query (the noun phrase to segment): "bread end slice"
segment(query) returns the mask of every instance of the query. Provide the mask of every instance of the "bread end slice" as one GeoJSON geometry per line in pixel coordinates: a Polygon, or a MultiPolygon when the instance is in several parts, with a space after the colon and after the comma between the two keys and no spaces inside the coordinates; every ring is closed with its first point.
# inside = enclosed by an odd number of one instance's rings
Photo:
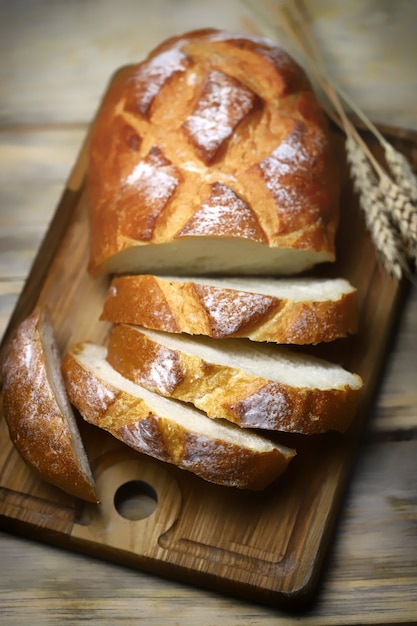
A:
{"type": "Polygon", "coordinates": [[[98,502],[94,480],[72,408],[69,402],[60,370],[60,360],[53,333],[52,325],[47,311],[37,307],[28,317],[19,324],[7,345],[3,362],[3,394],[4,414],[13,444],[28,466],[45,480],[71,495],[94,503],[98,502]]]}

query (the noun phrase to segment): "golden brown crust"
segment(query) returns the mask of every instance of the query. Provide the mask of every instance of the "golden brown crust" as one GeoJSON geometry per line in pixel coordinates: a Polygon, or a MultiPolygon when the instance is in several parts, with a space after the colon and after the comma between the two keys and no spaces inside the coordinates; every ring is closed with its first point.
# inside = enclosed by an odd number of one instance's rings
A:
{"type": "MultiPolygon", "coordinates": [[[[262,489],[284,472],[296,452],[256,436],[256,440],[268,443],[261,450],[242,443],[221,436],[224,427],[219,426],[215,435],[208,430],[206,435],[193,427],[193,410],[189,409],[191,416],[188,427],[175,419],[176,403],[172,403],[170,414],[162,414],[139,395],[129,392],[118,384],[117,372],[113,384],[103,377],[103,367],[85,366],[82,355],[89,348],[82,344],[74,347],[64,358],[62,369],[70,398],[85,420],[107,431],[120,440],[137,451],[188,470],[211,482],[221,485],[254,490],[262,489]]],[[[201,419],[196,412],[194,419],[201,419]]],[[[207,418],[203,418],[207,423],[212,422],[207,418]]]]}
{"type": "MultiPolygon", "coordinates": [[[[109,338],[107,360],[120,374],[156,393],[193,404],[212,418],[224,418],[242,427],[284,431],[308,435],[323,433],[329,430],[346,431],[355,415],[360,393],[359,379],[352,377],[355,387],[345,384],[332,388],[330,382],[327,388],[301,386],[299,382],[290,383],[272,380],[263,374],[253,374],[236,367],[206,360],[204,356],[204,344],[200,340],[201,356],[188,352],[186,343],[183,349],[169,347],[164,341],[164,337],[157,337],[160,341],[148,336],[140,328],[118,323],[112,327],[109,338]]],[[[277,359],[284,353],[274,350],[277,359]]],[[[220,350],[223,342],[217,342],[220,350]]],[[[229,345],[226,350],[234,349],[229,345]]]]}
{"type": "MultiPolygon", "coordinates": [[[[53,375],[59,377],[59,360],[49,363],[49,350],[55,347],[44,345],[50,333],[45,331],[45,326],[50,323],[44,312],[36,308],[33,313],[20,324],[10,339],[6,349],[3,365],[3,390],[4,412],[12,442],[29,467],[47,481],[75,497],[94,502],[98,502],[93,479],[89,470],[86,457],[80,460],[80,452],[74,442],[74,436],[69,425],[69,419],[73,419],[75,428],[75,416],[67,414],[71,406],[62,406],[62,399],[58,399],[49,368],[58,366],[53,375]]],[[[64,385],[62,380],[62,392],[64,392],[64,385]]],[[[83,446],[79,440],[78,447],[83,446]]]]}
{"type": "Polygon", "coordinates": [[[266,40],[211,30],[201,30],[170,39],[151,52],[145,60],[129,69],[111,88],[98,115],[92,136],[88,177],[92,241],[90,269],[94,274],[100,271],[118,271],[118,261],[111,262],[113,256],[129,249],[135,250],[128,263],[132,272],[141,271],[141,260],[146,247],[158,244],[174,244],[178,250],[191,239],[205,240],[209,238],[255,243],[257,253],[262,256],[266,249],[280,248],[311,252],[307,265],[334,259],[334,238],[338,217],[338,187],[327,124],[304,72],[284,51],[266,40]]]}
{"type": "Polygon", "coordinates": [[[332,341],[356,332],[358,320],[357,295],[354,289],[340,295],[339,299],[305,300],[295,300],[275,297],[254,292],[246,292],[233,288],[208,285],[196,279],[192,281],[171,280],[151,275],[113,277],[101,316],[103,320],[115,323],[127,323],[139,325],[156,330],[179,333],[200,334],[215,338],[234,337],[245,337],[257,341],[265,341],[298,345],[332,341]]]}

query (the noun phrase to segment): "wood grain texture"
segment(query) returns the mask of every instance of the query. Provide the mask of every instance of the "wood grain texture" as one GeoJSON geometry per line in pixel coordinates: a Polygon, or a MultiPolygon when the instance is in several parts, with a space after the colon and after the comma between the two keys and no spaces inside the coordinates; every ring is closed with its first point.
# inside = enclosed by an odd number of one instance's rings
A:
{"type": "Polygon", "coordinates": [[[73,623],[88,619],[93,624],[138,624],[138,618],[151,625],[176,624],[193,626],[198,622],[206,625],[226,624],[231,626],[254,625],[281,625],[290,626],[301,623],[309,626],[414,623],[417,608],[415,558],[415,510],[415,456],[417,451],[415,442],[391,442],[387,448],[374,444],[361,451],[347,495],[337,537],[326,565],[317,602],[306,612],[292,614],[273,608],[259,606],[247,600],[238,602],[232,598],[117,565],[1,533],[2,563],[8,582],[0,588],[0,603],[3,618],[11,625],[21,624],[30,611],[35,625],[73,623]],[[394,493],[402,494],[402,500],[395,501],[394,493]],[[386,451],[386,462],[381,462],[381,453],[386,451]],[[403,471],[396,472],[400,464],[403,471]]]}
{"type": "MultiPolygon", "coordinates": [[[[94,624],[135,623],[166,624],[292,625],[302,622],[315,625],[338,624],[414,624],[416,615],[417,561],[415,554],[417,510],[415,498],[417,468],[415,438],[417,426],[415,374],[417,362],[417,291],[413,287],[404,304],[377,392],[338,521],[337,532],[327,556],[315,604],[298,615],[252,603],[248,598],[239,601],[229,597],[15,536],[17,527],[0,533],[0,620],[11,625],[30,621],[34,624],[77,623],[87,619],[94,624]]],[[[37,249],[55,209],[89,123],[111,72],[119,65],[137,59],[137,52],[168,34],[195,26],[239,24],[239,9],[232,3],[226,4],[184,2],[175,6],[175,14],[166,20],[159,16],[169,14],[170,0],[155,2],[145,9],[130,0],[115,4],[100,0],[93,0],[80,11],[80,4],[48,1],[11,3],[0,0],[2,34],[0,41],[5,51],[0,61],[0,137],[7,131],[10,140],[1,144],[0,156],[3,173],[8,164],[9,145],[21,146],[7,172],[1,179],[0,226],[0,331],[4,332],[37,249]],[[22,213],[4,237],[3,225],[12,218],[10,207],[22,213]],[[35,137],[40,150],[35,159],[26,149],[35,137]],[[36,222],[36,232],[25,226],[36,222]],[[52,181],[47,171],[57,173],[52,181]],[[85,21],[86,12],[95,17],[85,21]],[[66,156],[57,160],[57,151],[66,156]]],[[[404,119],[412,117],[411,102],[402,99],[398,91],[397,109],[404,108],[404,119]]],[[[22,466],[16,472],[16,480],[31,482],[22,466]]],[[[51,542],[49,531],[43,539],[51,542]]]]}

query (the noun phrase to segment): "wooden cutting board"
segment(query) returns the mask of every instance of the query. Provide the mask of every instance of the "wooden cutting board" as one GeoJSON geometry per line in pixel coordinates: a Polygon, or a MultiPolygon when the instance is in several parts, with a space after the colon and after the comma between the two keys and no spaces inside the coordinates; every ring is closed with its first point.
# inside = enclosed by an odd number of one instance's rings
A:
{"type": "MultiPolygon", "coordinates": [[[[360,330],[356,337],[311,349],[315,353],[334,359],[362,376],[365,384],[361,403],[353,426],[346,435],[330,434],[316,437],[288,436],[284,440],[298,449],[298,455],[284,476],[262,493],[255,494],[212,485],[186,472],[135,453],[102,431],[80,422],[80,426],[96,479],[101,505],[93,505],[77,501],[39,479],[28,469],[11,444],[4,418],[0,411],[0,526],[51,543],[168,577],[269,604],[302,606],[314,598],[325,555],[331,538],[359,441],[365,427],[380,375],[389,352],[389,342],[398,319],[405,288],[379,268],[353,192],[344,158],[343,137],[334,130],[342,176],[341,219],[337,244],[337,264],[321,272],[346,277],[357,287],[360,305],[360,330]]],[[[98,320],[108,285],[107,279],[93,280],[86,271],[89,240],[88,211],[85,188],[88,141],[87,137],[8,327],[2,346],[15,326],[30,313],[36,304],[47,305],[50,309],[60,352],[80,340],[104,341],[109,327],[98,320]]],[[[417,164],[416,133],[384,129],[395,146],[417,164]]],[[[364,134],[372,150],[378,155],[378,147],[364,134]]]]}

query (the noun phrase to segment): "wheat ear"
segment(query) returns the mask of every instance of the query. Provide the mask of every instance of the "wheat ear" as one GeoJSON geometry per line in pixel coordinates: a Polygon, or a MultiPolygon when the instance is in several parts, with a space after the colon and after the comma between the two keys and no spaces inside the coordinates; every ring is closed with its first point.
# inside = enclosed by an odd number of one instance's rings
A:
{"type": "Polygon", "coordinates": [[[345,140],[347,159],[350,165],[354,188],[359,193],[359,202],[364,214],[366,225],[382,263],[389,273],[400,279],[404,269],[407,269],[403,253],[401,240],[396,229],[392,227],[389,215],[386,209],[386,204],[383,189],[370,163],[358,143],[351,136],[345,140]]]}

